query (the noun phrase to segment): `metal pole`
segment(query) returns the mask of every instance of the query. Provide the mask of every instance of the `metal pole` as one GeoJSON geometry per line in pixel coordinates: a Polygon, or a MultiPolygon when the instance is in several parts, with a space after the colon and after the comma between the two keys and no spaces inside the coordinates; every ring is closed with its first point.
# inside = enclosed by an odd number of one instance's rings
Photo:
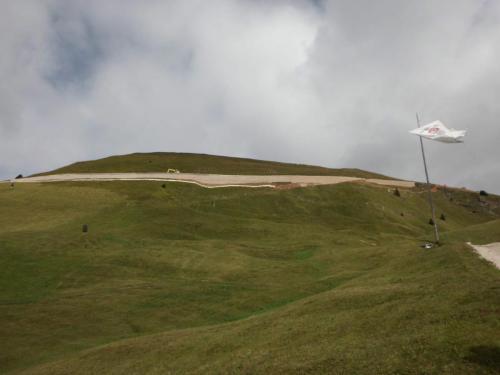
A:
{"type": "MultiPolygon", "coordinates": [[[[423,141],[421,136],[419,136],[424,166],[428,191],[428,196],[429,202],[431,209],[432,218],[434,226],[435,239],[435,243],[439,245],[439,235],[437,223],[435,216],[435,211],[432,196],[431,185],[430,185],[428,173],[426,159],[424,150],[423,141]]],[[[420,128],[420,123],[418,113],[416,113],[417,126],[420,128]]]]}

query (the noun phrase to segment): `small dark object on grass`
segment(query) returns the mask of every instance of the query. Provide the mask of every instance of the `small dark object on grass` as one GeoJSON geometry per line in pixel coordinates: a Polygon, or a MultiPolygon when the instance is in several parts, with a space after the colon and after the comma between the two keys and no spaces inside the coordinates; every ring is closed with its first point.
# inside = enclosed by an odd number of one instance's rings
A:
{"type": "Polygon", "coordinates": [[[440,218],[442,221],[446,221],[446,218],[443,212],[440,217],[440,218]]]}
{"type": "Polygon", "coordinates": [[[10,182],[12,183],[10,185],[12,189],[14,186],[14,182],[10,182]]]}
{"type": "Polygon", "coordinates": [[[24,175],[20,174],[18,175],[17,175],[15,179],[19,179],[24,177],[22,176],[24,175]]]}
{"type": "Polygon", "coordinates": [[[166,188],[166,184],[162,184],[161,186],[162,188],[166,188]]]}
{"type": "Polygon", "coordinates": [[[401,214],[399,215],[403,217],[404,215],[404,213],[399,213],[401,214]]]}
{"type": "Polygon", "coordinates": [[[400,197],[400,193],[397,187],[394,191],[394,195],[398,197],[400,197]]]}
{"type": "Polygon", "coordinates": [[[429,221],[429,225],[434,225],[434,222],[432,218],[430,218],[429,221]]]}
{"type": "Polygon", "coordinates": [[[89,232],[88,231],[88,226],[87,224],[83,224],[82,228],[82,232],[85,233],[89,232]]]}
{"type": "Polygon", "coordinates": [[[482,196],[487,196],[489,195],[486,191],[482,190],[480,190],[479,195],[482,196]]]}

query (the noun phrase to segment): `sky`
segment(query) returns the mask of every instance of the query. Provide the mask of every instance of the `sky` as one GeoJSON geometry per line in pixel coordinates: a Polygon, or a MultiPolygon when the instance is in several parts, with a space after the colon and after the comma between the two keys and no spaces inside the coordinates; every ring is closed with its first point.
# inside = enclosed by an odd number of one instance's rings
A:
{"type": "Polygon", "coordinates": [[[416,126],[417,111],[423,124],[439,119],[449,127],[468,130],[464,144],[445,144],[424,140],[432,182],[500,193],[500,1],[462,0],[352,0],[348,1],[294,0],[170,0],[4,0],[0,4],[0,179],[49,170],[77,161],[135,152],[164,151],[206,153],[329,166],[360,168],[400,178],[421,181],[425,179],[418,138],[407,133],[416,126]]]}

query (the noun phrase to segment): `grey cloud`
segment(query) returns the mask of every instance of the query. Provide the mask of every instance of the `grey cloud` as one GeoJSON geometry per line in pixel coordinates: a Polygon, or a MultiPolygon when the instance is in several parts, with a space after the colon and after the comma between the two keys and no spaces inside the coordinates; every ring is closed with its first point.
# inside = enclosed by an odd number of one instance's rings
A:
{"type": "Polygon", "coordinates": [[[500,110],[496,102],[500,92],[499,44],[500,4],[492,1],[348,1],[169,1],[73,1],[47,0],[5,3],[0,14],[0,57],[0,170],[3,177],[53,168],[74,161],[119,153],[159,150],[201,152],[320,164],[335,167],[358,167],[409,179],[424,179],[417,139],[407,133],[415,126],[415,111],[420,112],[423,122],[439,119],[455,128],[467,128],[469,133],[463,146],[426,143],[433,181],[500,192],[500,177],[495,168],[500,156],[498,147],[500,110]]]}
{"type": "Polygon", "coordinates": [[[51,30],[48,38],[50,51],[53,58],[50,65],[46,67],[46,72],[45,77],[55,88],[65,89],[68,85],[80,87],[84,86],[93,75],[98,67],[98,62],[104,58],[104,49],[100,44],[100,36],[97,30],[93,28],[92,20],[81,14],[73,14],[70,3],[63,3],[57,6],[51,6],[49,10],[50,16],[50,26],[51,30]]]}

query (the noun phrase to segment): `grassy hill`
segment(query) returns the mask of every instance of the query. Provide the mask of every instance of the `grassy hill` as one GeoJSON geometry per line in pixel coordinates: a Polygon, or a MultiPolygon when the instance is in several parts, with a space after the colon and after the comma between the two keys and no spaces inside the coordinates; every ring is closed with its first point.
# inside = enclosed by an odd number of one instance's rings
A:
{"type": "Polygon", "coordinates": [[[482,197],[468,192],[451,190],[434,192],[438,215],[444,213],[447,220],[439,222],[444,246],[427,251],[418,246],[432,236],[425,193],[421,189],[401,190],[401,198],[385,187],[345,184],[286,190],[233,188],[205,189],[188,184],[114,181],[104,182],[0,185],[0,373],[15,374],[319,374],[495,374],[500,370],[500,272],[472,252],[463,242],[486,243],[500,240],[500,197],[482,197]],[[82,233],[82,224],[89,224],[89,233],[82,233]]]}
{"type": "Polygon", "coordinates": [[[299,164],[284,163],[251,159],[188,153],[178,153],[157,152],[153,153],[137,153],[126,155],[112,156],[96,160],[79,162],[48,172],[39,174],[39,175],[59,173],[91,173],[114,172],[166,172],[170,167],[185,173],[224,174],[267,175],[336,175],[369,178],[388,178],[382,175],[361,170],[344,168],[336,169],[299,164]]]}

